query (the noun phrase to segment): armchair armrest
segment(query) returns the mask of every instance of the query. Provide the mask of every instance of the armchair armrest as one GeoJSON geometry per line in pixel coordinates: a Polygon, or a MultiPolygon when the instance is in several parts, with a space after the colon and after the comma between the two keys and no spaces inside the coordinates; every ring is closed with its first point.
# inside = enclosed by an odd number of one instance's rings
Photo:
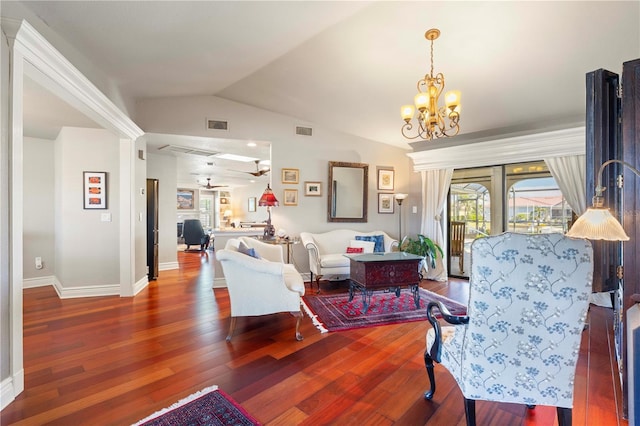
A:
{"type": "Polygon", "coordinates": [[[457,325],[468,324],[470,318],[466,315],[461,316],[453,315],[449,312],[445,305],[440,302],[430,302],[427,307],[427,317],[434,330],[435,336],[433,345],[431,346],[430,355],[432,359],[439,363],[441,359],[442,334],[439,322],[432,311],[435,307],[440,311],[443,320],[450,324],[457,325]]]}
{"type": "Polygon", "coordinates": [[[320,269],[320,258],[319,249],[315,242],[311,236],[304,232],[300,234],[301,240],[305,248],[308,250],[310,258],[310,262],[313,262],[316,266],[318,272],[320,269]]]}

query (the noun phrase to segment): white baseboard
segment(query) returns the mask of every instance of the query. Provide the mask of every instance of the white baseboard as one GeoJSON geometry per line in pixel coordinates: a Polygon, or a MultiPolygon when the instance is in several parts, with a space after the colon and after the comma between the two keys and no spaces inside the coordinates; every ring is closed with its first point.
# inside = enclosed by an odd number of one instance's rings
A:
{"type": "Polygon", "coordinates": [[[0,383],[0,410],[4,409],[8,405],[24,390],[24,370],[20,370],[19,372],[12,377],[7,378],[0,383]]]}
{"type": "Polygon", "coordinates": [[[91,286],[75,287],[63,287],[59,280],[55,279],[54,282],[54,287],[58,295],[62,299],[73,298],[107,296],[120,296],[120,285],[116,284],[91,286]]]}
{"type": "Polygon", "coordinates": [[[159,271],[172,270],[179,269],[179,264],[176,260],[176,262],[167,262],[159,263],[158,268],[159,271]]]}
{"type": "Polygon", "coordinates": [[[53,285],[55,278],[54,276],[44,276],[46,277],[41,277],[25,279],[23,281],[23,289],[28,288],[34,288],[46,286],[53,285]]]}
{"type": "Polygon", "coordinates": [[[133,293],[134,297],[136,295],[141,291],[148,286],[149,282],[148,277],[147,275],[144,275],[141,279],[134,284],[133,293]]]}

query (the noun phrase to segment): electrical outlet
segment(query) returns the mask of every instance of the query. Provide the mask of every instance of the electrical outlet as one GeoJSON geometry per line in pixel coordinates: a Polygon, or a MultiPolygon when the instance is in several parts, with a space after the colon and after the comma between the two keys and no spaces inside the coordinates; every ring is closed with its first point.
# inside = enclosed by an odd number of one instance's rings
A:
{"type": "Polygon", "coordinates": [[[42,259],[41,257],[36,257],[35,260],[35,265],[36,269],[41,269],[43,268],[42,259]]]}

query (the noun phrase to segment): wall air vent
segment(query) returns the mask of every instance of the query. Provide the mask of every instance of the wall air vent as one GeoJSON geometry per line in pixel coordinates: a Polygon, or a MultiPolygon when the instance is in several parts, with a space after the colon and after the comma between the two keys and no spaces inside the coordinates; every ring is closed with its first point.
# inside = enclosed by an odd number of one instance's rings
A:
{"type": "Polygon", "coordinates": [[[157,149],[160,151],[170,151],[175,153],[184,154],[195,155],[199,156],[208,157],[219,154],[219,151],[212,151],[198,148],[194,148],[174,145],[166,145],[157,149]]]}
{"type": "Polygon", "coordinates": [[[296,126],[295,130],[295,134],[297,135],[308,136],[312,136],[312,133],[313,129],[309,127],[297,126],[296,126]]]}
{"type": "Polygon", "coordinates": [[[215,120],[207,120],[207,129],[212,130],[228,130],[228,123],[227,121],[215,120]]]}

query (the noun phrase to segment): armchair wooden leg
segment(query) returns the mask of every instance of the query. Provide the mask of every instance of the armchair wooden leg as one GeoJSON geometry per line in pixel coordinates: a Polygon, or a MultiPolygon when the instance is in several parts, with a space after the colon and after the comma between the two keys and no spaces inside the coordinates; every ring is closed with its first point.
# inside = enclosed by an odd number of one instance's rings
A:
{"type": "Polygon", "coordinates": [[[320,279],[321,279],[323,275],[318,275],[317,273],[316,278],[316,282],[318,290],[317,289],[317,294],[320,294],[320,279]]]}
{"type": "Polygon", "coordinates": [[[557,414],[559,426],[571,426],[572,424],[572,409],[570,408],[557,407],[557,414]]]}
{"type": "Polygon", "coordinates": [[[424,357],[425,365],[429,379],[430,383],[430,389],[424,393],[424,399],[431,400],[435,392],[436,388],[434,372],[434,367],[433,360],[430,355],[428,350],[425,350],[424,357]]]}
{"type": "Polygon", "coordinates": [[[302,341],[303,337],[299,330],[300,328],[301,322],[303,318],[303,314],[300,310],[299,312],[291,312],[291,314],[295,317],[297,317],[296,323],[296,327],[295,336],[297,341],[302,341]]]}
{"type": "Polygon", "coordinates": [[[476,426],[475,409],[475,400],[465,398],[465,413],[467,422],[467,426],[476,426]]]}
{"type": "Polygon", "coordinates": [[[233,315],[230,319],[230,325],[228,334],[225,341],[230,342],[236,325],[237,317],[233,317],[233,315]]]}

